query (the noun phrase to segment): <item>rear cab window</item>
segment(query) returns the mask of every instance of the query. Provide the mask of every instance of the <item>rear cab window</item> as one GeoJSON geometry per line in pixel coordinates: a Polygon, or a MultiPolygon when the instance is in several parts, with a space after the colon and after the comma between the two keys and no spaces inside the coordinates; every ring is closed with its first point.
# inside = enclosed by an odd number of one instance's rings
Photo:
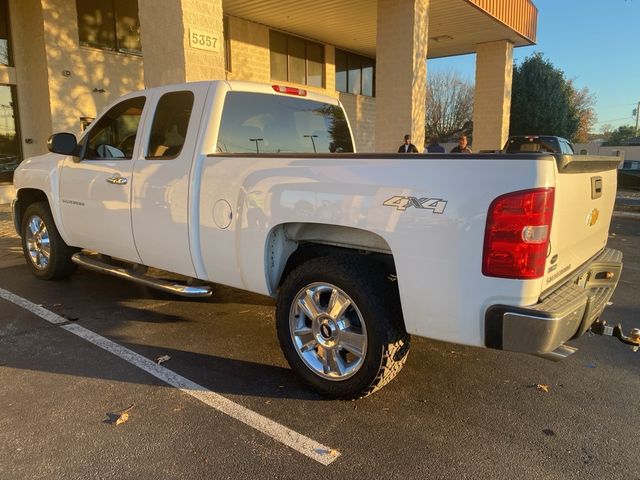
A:
{"type": "Polygon", "coordinates": [[[556,137],[546,136],[523,136],[509,139],[505,149],[507,153],[564,153],[561,149],[560,143],[556,137]]]}
{"type": "Polygon", "coordinates": [[[567,141],[562,139],[563,140],[560,140],[561,153],[569,155],[571,155],[575,154],[575,152],[572,146],[567,141]]]}
{"type": "Polygon", "coordinates": [[[303,98],[248,92],[227,92],[225,100],[217,144],[217,153],[242,153],[249,154],[272,153],[349,153],[354,151],[349,128],[343,110],[338,106],[303,98]]]}

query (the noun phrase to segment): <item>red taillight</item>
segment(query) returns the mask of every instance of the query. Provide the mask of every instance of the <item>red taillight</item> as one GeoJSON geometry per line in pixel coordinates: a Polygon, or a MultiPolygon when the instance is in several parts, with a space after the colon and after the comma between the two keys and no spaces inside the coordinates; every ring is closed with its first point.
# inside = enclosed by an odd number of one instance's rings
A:
{"type": "Polygon", "coordinates": [[[276,92],[300,96],[304,96],[308,95],[306,90],[292,87],[277,85],[272,85],[272,87],[276,92]]]}
{"type": "Polygon", "coordinates": [[[541,188],[537,189],[515,192],[498,197],[492,203],[489,209],[486,225],[482,271],[485,276],[519,279],[534,279],[543,276],[546,262],[553,213],[555,188],[541,188]]]}

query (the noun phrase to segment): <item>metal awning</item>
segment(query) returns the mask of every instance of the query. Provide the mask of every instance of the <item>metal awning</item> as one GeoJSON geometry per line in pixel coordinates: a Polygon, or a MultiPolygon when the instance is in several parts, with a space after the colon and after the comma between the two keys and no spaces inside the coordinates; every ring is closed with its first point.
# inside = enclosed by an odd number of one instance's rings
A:
{"type": "MultiPolygon", "coordinates": [[[[297,35],[375,58],[376,49],[377,0],[280,0],[276,1],[254,0],[223,0],[224,13],[262,24],[297,35]]],[[[429,15],[429,39],[428,58],[434,58],[475,52],[476,44],[499,40],[509,40],[516,46],[532,45],[536,39],[537,10],[531,0],[431,0],[429,15]]]]}

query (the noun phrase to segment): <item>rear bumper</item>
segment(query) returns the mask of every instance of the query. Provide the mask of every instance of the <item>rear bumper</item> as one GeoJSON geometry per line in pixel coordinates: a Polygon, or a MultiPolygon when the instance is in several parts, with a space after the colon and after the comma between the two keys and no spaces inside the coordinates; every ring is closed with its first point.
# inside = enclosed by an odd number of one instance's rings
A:
{"type": "Polygon", "coordinates": [[[485,343],[487,347],[539,355],[549,354],[569,340],[580,336],[589,329],[593,322],[599,318],[616,287],[622,270],[622,252],[611,249],[606,249],[581,269],[571,281],[565,284],[535,305],[526,307],[518,307],[503,305],[495,305],[488,309],[485,318],[485,343]]]}

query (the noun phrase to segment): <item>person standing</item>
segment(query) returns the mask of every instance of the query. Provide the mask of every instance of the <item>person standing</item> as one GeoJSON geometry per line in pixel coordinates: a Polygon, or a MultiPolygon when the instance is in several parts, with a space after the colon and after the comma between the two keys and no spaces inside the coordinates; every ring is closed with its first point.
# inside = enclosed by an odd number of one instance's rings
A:
{"type": "Polygon", "coordinates": [[[415,145],[411,143],[411,137],[408,133],[404,137],[404,143],[399,147],[398,152],[399,153],[418,153],[418,151],[415,145]]]}
{"type": "Polygon", "coordinates": [[[427,145],[427,146],[424,153],[445,153],[445,148],[441,145],[439,144],[439,140],[438,136],[433,136],[430,141],[429,145],[427,145]]]}
{"type": "Polygon", "coordinates": [[[454,147],[451,151],[450,153],[472,153],[472,150],[468,147],[467,143],[467,139],[466,135],[461,135],[459,138],[458,146],[454,147]]]}

